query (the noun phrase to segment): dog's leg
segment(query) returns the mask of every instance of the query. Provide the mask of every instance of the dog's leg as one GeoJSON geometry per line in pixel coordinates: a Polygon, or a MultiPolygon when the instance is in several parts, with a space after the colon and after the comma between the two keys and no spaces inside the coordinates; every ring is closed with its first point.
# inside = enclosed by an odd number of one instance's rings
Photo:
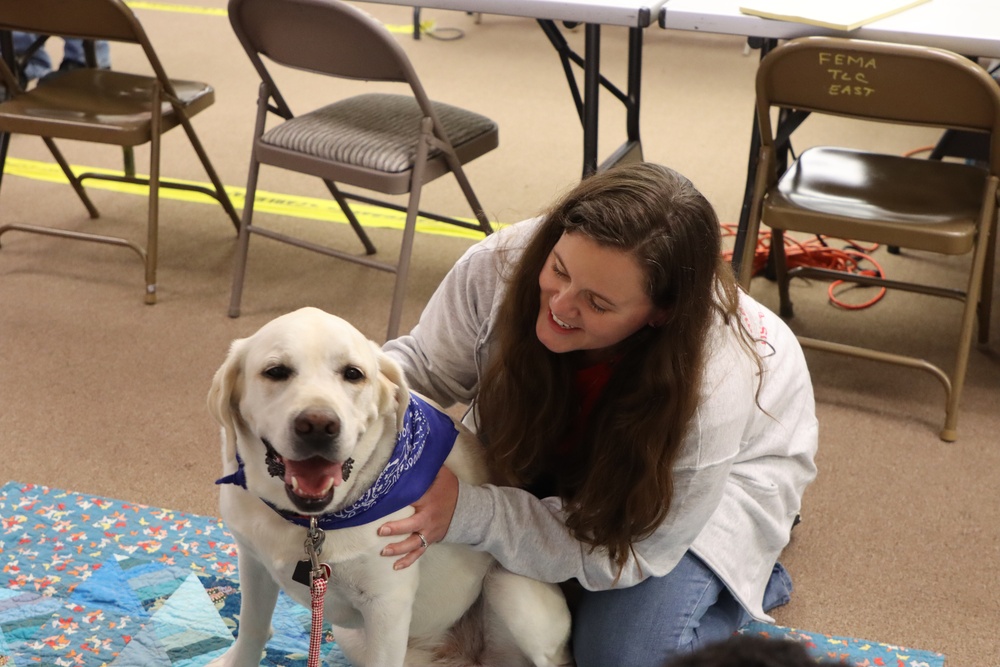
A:
{"type": "Polygon", "coordinates": [[[261,562],[253,556],[251,551],[237,540],[241,599],[240,620],[237,639],[226,653],[205,667],[259,667],[264,647],[271,634],[271,620],[276,603],[279,589],[278,585],[261,562]]]}
{"type": "Polygon", "coordinates": [[[365,653],[364,661],[356,667],[403,667],[406,657],[412,610],[412,599],[393,599],[397,596],[376,596],[370,603],[363,606],[361,610],[364,619],[365,653]]]}
{"type": "Polygon", "coordinates": [[[350,664],[354,666],[365,664],[365,634],[362,629],[352,628],[344,628],[333,625],[331,627],[334,640],[350,664]]]}
{"type": "Polygon", "coordinates": [[[352,572],[338,583],[340,593],[348,597],[350,605],[361,615],[360,626],[347,633],[341,632],[343,649],[355,667],[403,667],[406,659],[413,609],[420,569],[419,564],[395,572],[388,561],[376,555],[340,564],[340,573],[352,572]]]}
{"type": "MultiPolygon", "coordinates": [[[[557,667],[573,664],[569,646],[571,616],[564,597],[559,587],[515,574],[498,567],[489,574],[484,582],[484,593],[487,617],[485,627],[490,653],[509,654],[504,644],[512,642],[534,667],[557,667]]],[[[510,659],[503,657],[507,664],[511,664],[510,659]]]]}

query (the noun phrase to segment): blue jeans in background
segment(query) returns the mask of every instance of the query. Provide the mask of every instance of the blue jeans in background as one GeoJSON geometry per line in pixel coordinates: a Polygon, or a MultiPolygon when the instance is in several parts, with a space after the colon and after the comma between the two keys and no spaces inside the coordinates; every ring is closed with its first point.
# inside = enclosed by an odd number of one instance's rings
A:
{"type": "MultiPolygon", "coordinates": [[[[633,667],[662,667],[670,658],[727,638],[752,619],[730,593],[723,583],[698,557],[688,552],[671,572],[662,577],[652,577],[633,587],[594,592],[582,591],[573,611],[573,651],[577,667],[607,667],[612,664],[633,667]]],[[[768,610],[788,602],[792,589],[791,578],[780,564],[776,564],[765,592],[763,608],[768,610]]]]}
{"type": "MultiPolygon", "coordinates": [[[[86,66],[86,58],[82,39],[64,38],[63,59],[59,70],[66,70],[86,66]]],[[[40,79],[52,71],[52,60],[43,46],[34,53],[25,65],[24,76],[27,81],[40,79]]],[[[20,32],[13,32],[14,52],[19,55],[27,51],[37,38],[36,34],[20,32]]],[[[95,41],[95,53],[98,66],[102,68],[110,68],[110,50],[108,41],[95,41]]]]}

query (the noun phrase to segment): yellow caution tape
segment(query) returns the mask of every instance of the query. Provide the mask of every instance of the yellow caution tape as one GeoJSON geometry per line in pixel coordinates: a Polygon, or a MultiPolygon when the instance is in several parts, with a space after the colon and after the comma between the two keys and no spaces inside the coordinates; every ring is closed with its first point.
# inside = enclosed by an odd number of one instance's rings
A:
{"type": "Polygon", "coordinates": [[[126,5],[132,9],[144,9],[162,11],[221,16],[227,16],[227,10],[223,8],[213,8],[165,3],[130,0],[126,0],[126,5]]]}
{"type": "MultiPolygon", "coordinates": [[[[348,224],[348,220],[334,199],[324,199],[269,192],[257,189],[254,206],[254,211],[321,221],[348,224]]],[[[32,160],[7,157],[5,173],[35,180],[68,184],[66,177],[57,164],[32,160]]],[[[405,212],[352,201],[351,208],[361,224],[367,227],[403,230],[405,224],[405,212]]],[[[483,238],[482,232],[419,217],[416,228],[418,233],[479,240],[483,238]]],[[[86,187],[138,195],[148,198],[148,187],[144,185],[96,179],[85,181],[86,187]]],[[[160,187],[160,198],[218,205],[215,199],[202,193],[179,189],[160,187]]],[[[225,186],[226,191],[236,209],[242,210],[245,203],[245,188],[225,186]]],[[[122,176],[122,171],[76,165],[71,165],[75,174],[86,172],[122,176]]],[[[164,180],[211,188],[210,184],[173,178],[164,180]]],[[[458,219],[476,224],[476,220],[469,218],[458,219]]]]}
{"type": "MultiPolygon", "coordinates": [[[[157,2],[149,2],[142,0],[126,0],[126,5],[133,9],[144,9],[158,11],[174,12],[215,16],[227,16],[227,10],[223,8],[213,8],[157,2]]],[[[406,34],[413,32],[413,25],[384,25],[390,32],[406,34]]],[[[425,33],[433,31],[435,27],[435,21],[421,21],[420,26],[421,32],[425,33]]]]}

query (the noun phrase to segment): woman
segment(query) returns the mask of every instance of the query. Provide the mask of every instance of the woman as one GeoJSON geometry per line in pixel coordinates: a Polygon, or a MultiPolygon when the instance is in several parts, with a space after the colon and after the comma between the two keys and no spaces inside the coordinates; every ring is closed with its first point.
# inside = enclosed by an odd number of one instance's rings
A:
{"type": "Polygon", "coordinates": [[[383,552],[406,568],[435,540],[463,543],[491,553],[509,570],[550,582],[573,582],[574,652],[578,667],[663,665],[669,657],[726,637],[750,619],[771,620],[764,611],[787,601],[792,584],[777,560],[800,509],[801,494],[813,478],[817,431],[810,377],[795,337],[779,318],[739,290],[721,256],[719,223],[711,206],[686,178],[662,166],[638,164],[614,168],[584,180],[541,218],[513,225],[473,246],[444,278],[410,335],[386,343],[385,350],[401,363],[413,388],[447,406],[459,401],[473,404],[467,420],[486,445],[501,485],[467,486],[444,470],[410,518],[381,526],[380,535],[407,535],[383,552]]]}

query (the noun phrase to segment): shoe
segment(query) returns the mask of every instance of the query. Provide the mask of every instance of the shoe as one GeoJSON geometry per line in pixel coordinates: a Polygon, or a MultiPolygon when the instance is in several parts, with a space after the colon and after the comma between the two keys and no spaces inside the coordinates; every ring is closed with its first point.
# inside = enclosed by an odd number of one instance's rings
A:
{"type": "MultiPolygon", "coordinates": [[[[17,74],[19,83],[22,90],[26,90],[29,82],[23,70],[19,70],[17,74]]],[[[6,86],[0,83],[0,101],[5,101],[10,98],[6,86]]]]}
{"type": "Polygon", "coordinates": [[[63,60],[58,70],[51,71],[39,78],[39,84],[70,71],[86,68],[87,64],[74,61],[63,60]]]}

